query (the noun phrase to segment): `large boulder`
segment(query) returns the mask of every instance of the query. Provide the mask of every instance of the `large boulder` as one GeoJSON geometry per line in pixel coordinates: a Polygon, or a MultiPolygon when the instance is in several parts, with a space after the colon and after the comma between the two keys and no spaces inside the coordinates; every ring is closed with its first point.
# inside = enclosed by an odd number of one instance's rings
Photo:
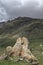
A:
{"type": "Polygon", "coordinates": [[[16,61],[23,59],[29,62],[33,65],[37,65],[39,63],[37,58],[33,55],[29,48],[29,42],[27,38],[25,37],[22,37],[18,38],[14,46],[13,47],[11,46],[6,47],[5,55],[2,55],[0,58],[0,59],[4,59],[14,57],[12,58],[16,59],[16,61]]]}

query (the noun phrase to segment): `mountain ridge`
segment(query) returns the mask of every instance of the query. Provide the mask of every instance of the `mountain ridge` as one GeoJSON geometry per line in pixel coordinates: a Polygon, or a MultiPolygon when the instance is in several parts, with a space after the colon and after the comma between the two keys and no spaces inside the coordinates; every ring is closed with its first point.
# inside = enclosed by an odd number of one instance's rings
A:
{"type": "Polygon", "coordinates": [[[14,42],[15,39],[19,37],[23,37],[22,36],[26,37],[31,40],[32,39],[43,39],[43,19],[35,19],[24,17],[19,17],[13,20],[10,20],[6,22],[0,23],[0,45],[8,43],[9,44],[13,42],[14,42]]]}

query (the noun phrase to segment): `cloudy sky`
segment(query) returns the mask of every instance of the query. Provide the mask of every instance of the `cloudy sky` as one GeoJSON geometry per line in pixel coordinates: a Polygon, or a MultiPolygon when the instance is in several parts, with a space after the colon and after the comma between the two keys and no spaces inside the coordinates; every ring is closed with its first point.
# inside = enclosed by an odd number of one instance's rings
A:
{"type": "Polygon", "coordinates": [[[0,22],[5,20],[12,19],[16,17],[22,16],[36,18],[43,18],[43,0],[0,0],[0,22]]]}

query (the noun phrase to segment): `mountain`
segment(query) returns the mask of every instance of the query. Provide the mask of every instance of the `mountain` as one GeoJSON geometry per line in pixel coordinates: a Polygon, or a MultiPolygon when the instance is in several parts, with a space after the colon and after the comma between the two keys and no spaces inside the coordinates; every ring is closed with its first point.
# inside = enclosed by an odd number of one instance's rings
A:
{"type": "Polygon", "coordinates": [[[3,46],[4,44],[9,45],[10,44],[10,45],[12,44],[13,45],[15,41],[14,40],[16,40],[16,38],[21,37],[21,36],[26,36],[29,40],[32,40],[32,39],[34,40],[34,39],[43,39],[43,19],[34,19],[34,18],[29,18],[29,17],[19,17],[14,19],[14,20],[9,20],[5,22],[0,22],[0,46],[3,46]],[[7,43],[8,43],[8,44],[7,43]],[[13,43],[13,44],[12,43],[13,43]]]}

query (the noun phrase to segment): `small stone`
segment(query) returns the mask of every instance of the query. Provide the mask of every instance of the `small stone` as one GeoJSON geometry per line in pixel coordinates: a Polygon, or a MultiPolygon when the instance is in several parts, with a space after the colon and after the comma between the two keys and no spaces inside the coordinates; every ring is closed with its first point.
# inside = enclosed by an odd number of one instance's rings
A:
{"type": "Polygon", "coordinates": [[[43,45],[41,44],[40,45],[41,48],[43,45]]]}
{"type": "Polygon", "coordinates": [[[42,54],[43,56],[43,51],[42,54]]]}

